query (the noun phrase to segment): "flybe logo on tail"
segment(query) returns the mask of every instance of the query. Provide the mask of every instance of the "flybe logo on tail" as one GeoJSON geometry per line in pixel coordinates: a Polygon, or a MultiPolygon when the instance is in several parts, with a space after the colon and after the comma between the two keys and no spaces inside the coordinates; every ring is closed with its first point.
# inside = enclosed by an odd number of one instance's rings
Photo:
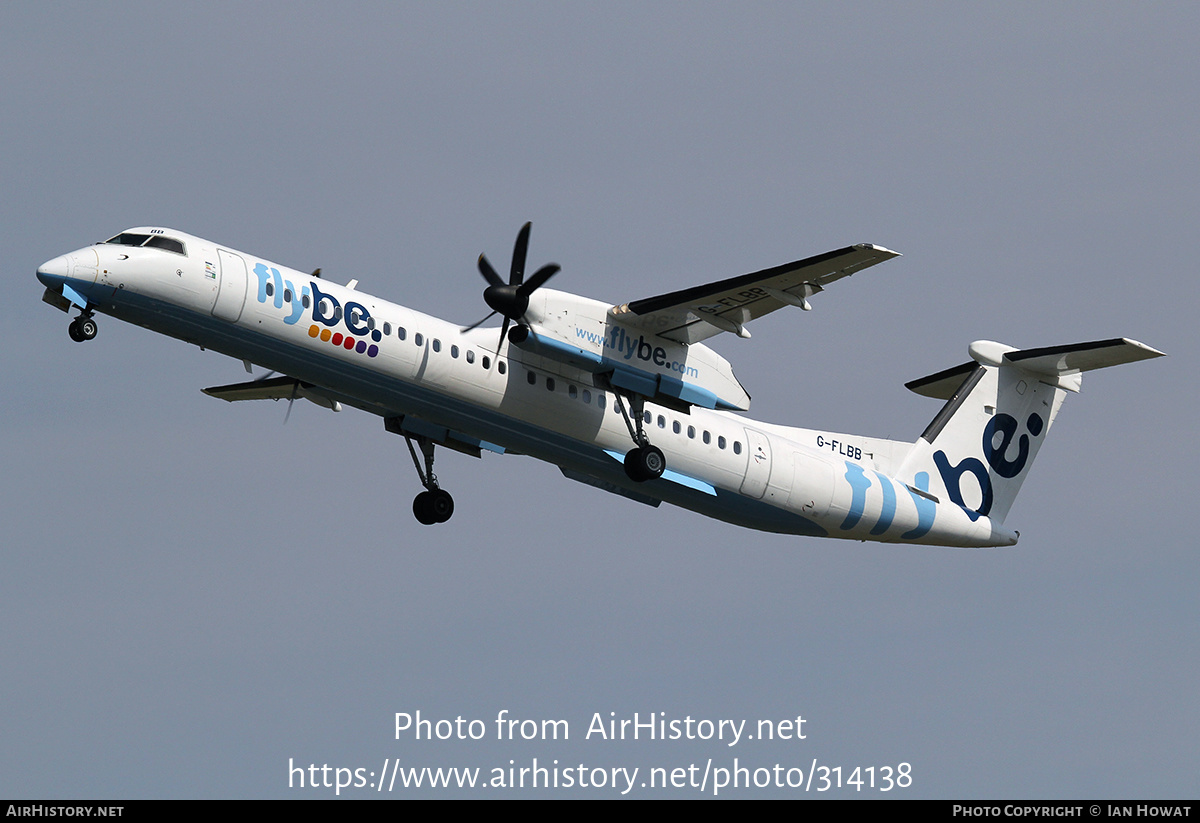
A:
{"type": "Polygon", "coordinates": [[[316,283],[311,281],[298,292],[291,281],[284,279],[278,269],[259,262],[253,268],[258,280],[258,302],[265,304],[272,299],[276,308],[284,309],[286,304],[288,314],[282,318],[287,325],[294,325],[299,321],[306,308],[311,306],[311,315],[313,322],[307,331],[310,337],[368,357],[377,357],[379,350],[377,343],[382,339],[381,331],[373,328],[370,312],[360,303],[349,301],[343,306],[337,298],[320,290],[316,283]],[[336,329],[343,323],[349,334],[336,329]]]}
{"type": "Polygon", "coordinates": [[[953,466],[943,450],[936,451],[933,457],[951,501],[964,508],[971,521],[989,514],[994,501],[994,490],[989,468],[1002,478],[1014,478],[1021,474],[1028,462],[1031,445],[1030,435],[1038,438],[1046,428],[1042,416],[1032,412],[1026,421],[1027,434],[1016,435],[1019,423],[1011,414],[999,413],[990,419],[983,432],[982,448],[987,464],[974,457],[968,457],[953,466]],[[982,498],[979,508],[971,509],[966,506],[961,487],[962,477],[967,474],[973,475],[981,488],[982,498]],[[1009,446],[1017,439],[1017,455],[1012,459],[1008,458],[1009,446]],[[999,434],[1000,443],[995,442],[999,434]]]}

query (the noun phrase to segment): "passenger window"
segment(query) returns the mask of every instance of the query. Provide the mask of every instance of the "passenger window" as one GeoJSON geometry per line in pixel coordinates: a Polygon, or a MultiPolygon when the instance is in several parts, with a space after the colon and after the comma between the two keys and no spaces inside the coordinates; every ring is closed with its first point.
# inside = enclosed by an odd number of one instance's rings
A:
{"type": "Polygon", "coordinates": [[[687,435],[689,439],[695,439],[695,430],[694,426],[689,425],[687,431],[687,435]]]}
{"type": "Polygon", "coordinates": [[[459,349],[456,345],[452,345],[450,353],[453,359],[457,359],[459,355],[459,349]]]}
{"type": "Polygon", "coordinates": [[[284,302],[290,304],[292,301],[292,294],[291,289],[285,288],[283,298],[284,296],[284,302]]]}
{"type": "Polygon", "coordinates": [[[708,430],[703,431],[702,440],[706,445],[711,443],[711,436],[708,430]]]}
{"type": "MultiPolygon", "coordinates": [[[[481,359],[481,363],[482,367],[486,370],[490,368],[490,358],[485,355],[481,359]]],[[[503,373],[503,370],[500,371],[503,373]]]]}
{"type": "Polygon", "coordinates": [[[433,339],[432,344],[432,348],[434,352],[440,352],[441,346],[440,339],[433,339]]]}
{"type": "Polygon", "coordinates": [[[681,425],[679,421],[673,421],[672,427],[673,429],[673,433],[677,434],[681,434],[681,425]]]}
{"type": "Polygon", "coordinates": [[[643,417],[645,424],[650,424],[652,421],[652,415],[649,411],[645,411],[643,417]]]}
{"type": "Polygon", "coordinates": [[[742,450],[740,441],[735,440],[733,444],[733,450],[735,454],[740,454],[742,450]]]}
{"type": "Polygon", "coordinates": [[[659,415],[657,419],[659,429],[660,428],[666,428],[666,421],[665,416],[659,415]]]}
{"type": "Polygon", "coordinates": [[[305,309],[310,308],[310,304],[311,302],[309,294],[303,294],[301,299],[302,305],[305,309]]]}
{"type": "Polygon", "coordinates": [[[591,395],[590,390],[584,389],[582,393],[582,401],[586,404],[590,404],[591,400],[591,395]]]}
{"type": "Polygon", "coordinates": [[[726,448],[726,438],[723,436],[718,436],[718,447],[722,450],[726,448]]]}
{"type": "Polygon", "coordinates": [[[423,346],[424,339],[422,334],[418,332],[414,336],[414,342],[417,347],[423,346]]]}
{"type": "Polygon", "coordinates": [[[571,399],[576,399],[578,396],[578,391],[577,387],[573,384],[568,384],[568,394],[571,399]]]}
{"type": "Polygon", "coordinates": [[[274,293],[274,284],[269,281],[265,285],[265,294],[269,297],[273,297],[274,293]]]}
{"type": "Polygon", "coordinates": [[[391,332],[391,327],[390,323],[385,321],[383,325],[382,331],[384,336],[390,336],[391,332]]]}
{"type": "Polygon", "coordinates": [[[507,369],[505,361],[502,360],[497,362],[497,367],[499,374],[503,375],[506,373],[507,369]]]}
{"type": "Polygon", "coordinates": [[[527,371],[527,382],[531,385],[536,385],[536,374],[532,371],[527,371]]]}
{"type": "Polygon", "coordinates": [[[551,377],[547,377],[546,384],[546,388],[550,391],[554,391],[555,387],[555,380],[551,377]]]}
{"type": "Polygon", "coordinates": [[[475,354],[473,350],[467,350],[465,357],[467,364],[473,364],[475,361],[475,354]]]}

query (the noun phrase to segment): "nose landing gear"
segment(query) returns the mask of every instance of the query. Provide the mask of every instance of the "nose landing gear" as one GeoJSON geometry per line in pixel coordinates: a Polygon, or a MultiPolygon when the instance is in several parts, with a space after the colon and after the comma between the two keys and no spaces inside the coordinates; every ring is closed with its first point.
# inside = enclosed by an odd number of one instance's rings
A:
{"type": "Polygon", "coordinates": [[[68,330],[69,335],[72,340],[76,342],[84,342],[95,338],[98,331],[98,326],[90,312],[85,312],[70,323],[68,330]]]}

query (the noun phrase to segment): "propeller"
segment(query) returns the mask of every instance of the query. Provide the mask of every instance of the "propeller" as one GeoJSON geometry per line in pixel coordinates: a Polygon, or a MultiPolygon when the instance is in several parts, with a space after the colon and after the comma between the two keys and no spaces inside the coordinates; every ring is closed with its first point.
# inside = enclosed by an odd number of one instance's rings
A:
{"type": "Polygon", "coordinates": [[[498,313],[504,317],[497,349],[498,353],[507,333],[511,321],[525,322],[523,317],[528,309],[530,296],[560,270],[560,266],[552,263],[539,268],[528,280],[523,279],[531,225],[528,221],[520,230],[515,242],[508,283],[504,282],[483,253],[478,258],[478,269],[488,285],[484,292],[484,301],[493,311],[476,323],[463,329],[463,333],[474,329],[498,313]]]}

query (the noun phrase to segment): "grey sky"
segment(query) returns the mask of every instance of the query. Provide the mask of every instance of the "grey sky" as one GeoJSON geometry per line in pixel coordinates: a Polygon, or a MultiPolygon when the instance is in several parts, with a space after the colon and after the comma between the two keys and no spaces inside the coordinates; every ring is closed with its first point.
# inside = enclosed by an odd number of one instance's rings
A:
{"type": "Polygon", "coordinates": [[[913,766],[914,785],[900,797],[1181,797],[1196,793],[1197,550],[1190,508],[1196,391],[1195,264],[1190,247],[1198,210],[1196,7],[1184,4],[507,4],[211,5],[11,3],[0,7],[0,239],[7,254],[0,522],[5,536],[0,585],[0,795],[39,797],[306,797],[330,793],[288,790],[288,761],[377,769],[388,756],[415,766],[577,765],[600,766],[774,765],[913,766]],[[866,241],[906,255],[818,295],[812,313],[779,312],[755,324],[753,340],[720,340],[762,419],[913,440],[938,408],[901,384],[966,360],[966,344],[981,337],[1024,347],[1129,335],[1172,357],[1094,374],[1067,404],[1007,523],[1023,533],[1017,548],[973,553],[761,535],[667,507],[655,510],[564,480],[555,468],[519,457],[439,455],[438,474],[458,505],[449,525],[419,527],[409,508],[418,487],[404,444],[367,415],[298,404],[285,428],[282,404],[219,404],[198,389],[243,379],[239,363],[104,317],[93,344],[70,342],[66,316],[39,302],[41,261],[139,224],[169,225],[242,249],[467,324],[485,314],[475,256],[506,260],[521,222],[534,221],[530,259],[564,266],[553,286],[620,303],[866,241]],[[758,720],[806,717],[806,741],[721,743],[582,740],[593,713],[758,720]],[[568,743],[394,741],[394,712],[492,721],[502,708],[519,718],[567,718],[568,743]]]}

